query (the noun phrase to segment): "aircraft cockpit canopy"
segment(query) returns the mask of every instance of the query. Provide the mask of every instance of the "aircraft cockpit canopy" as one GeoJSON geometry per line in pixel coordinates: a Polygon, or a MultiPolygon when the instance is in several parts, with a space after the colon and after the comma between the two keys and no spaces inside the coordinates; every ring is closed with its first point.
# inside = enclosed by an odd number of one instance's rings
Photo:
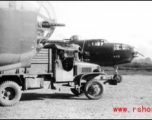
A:
{"type": "Polygon", "coordinates": [[[115,45],[114,43],[114,50],[130,50],[130,46],[128,45],[116,43],[115,45]]]}

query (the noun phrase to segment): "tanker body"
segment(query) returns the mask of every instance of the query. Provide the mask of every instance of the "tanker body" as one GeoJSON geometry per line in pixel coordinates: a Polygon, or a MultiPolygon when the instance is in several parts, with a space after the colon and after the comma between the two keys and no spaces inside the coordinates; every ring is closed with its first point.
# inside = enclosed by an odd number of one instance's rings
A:
{"type": "Polygon", "coordinates": [[[55,14],[54,13],[52,7],[48,1],[43,2],[39,1],[0,1],[0,72],[16,68],[25,67],[30,67],[31,65],[31,59],[35,56],[42,46],[39,45],[38,41],[43,38],[48,39],[52,34],[55,28],[55,26],[50,26],[52,27],[46,28],[42,27],[42,23],[47,21],[47,22],[51,24],[55,24],[56,22],[55,14]]]}

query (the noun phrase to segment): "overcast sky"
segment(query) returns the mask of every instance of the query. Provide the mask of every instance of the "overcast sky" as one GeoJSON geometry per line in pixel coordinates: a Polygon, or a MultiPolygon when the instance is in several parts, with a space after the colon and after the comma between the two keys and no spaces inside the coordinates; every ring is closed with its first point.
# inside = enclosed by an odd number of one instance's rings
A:
{"type": "MultiPolygon", "coordinates": [[[[110,42],[122,43],[131,45],[133,46],[141,53],[146,57],[150,57],[152,60],[152,1],[51,1],[51,3],[54,9],[58,23],[63,23],[67,26],[63,27],[57,27],[52,36],[51,39],[65,39],[69,38],[73,35],[79,35],[84,39],[93,39],[91,38],[97,39],[99,38],[108,40],[110,42]]],[[[143,57],[138,57],[141,58],[143,57]]]]}

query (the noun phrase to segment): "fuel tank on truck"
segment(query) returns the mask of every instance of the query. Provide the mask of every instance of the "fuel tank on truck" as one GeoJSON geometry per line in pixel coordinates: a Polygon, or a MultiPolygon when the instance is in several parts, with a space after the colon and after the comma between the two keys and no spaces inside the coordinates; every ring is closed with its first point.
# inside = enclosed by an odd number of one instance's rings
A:
{"type": "Polygon", "coordinates": [[[56,18],[52,7],[49,1],[0,1],[0,71],[8,70],[23,67],[30,67],[31,63],[31,59],[35,56],[41,47],[39,44],[38,40],[43,38],[48,39],[52,34],[55,28],[56,27],[52,26],[48,28],[43,28],[42,22],[48,22],[54,24],[56,23],[56,18]]]}

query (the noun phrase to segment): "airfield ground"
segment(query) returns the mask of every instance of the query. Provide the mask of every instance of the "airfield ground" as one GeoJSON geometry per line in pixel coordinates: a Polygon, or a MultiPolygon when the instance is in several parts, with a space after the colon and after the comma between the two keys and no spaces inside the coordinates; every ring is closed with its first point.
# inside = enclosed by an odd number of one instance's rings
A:
{"type": "Polygon", "coordinates": [[[0,118],[3,119],[59,119],[112,119],[116,119],[120,118],[124,119],[128,118],[137,119],[148,119],[152,118],[152,76],[148,75],[124,75],[123,78],[123,82],[119,84],[116,86],[111,86],[107,84],[105,85],[105,89],[103,97],[99,100],[89,100],[84,96],[80,97],[76,97],[70,92],[69,88],[63,87],[62,86],[60,92],[59,89],[53,91],[48,89],[42,89],[25,91],[22,96],[21,101],[17,105],[10,107],[4,107],[0,106],[0,118]],[[123,107],[127,108],[127,112],[114,112],[114,107],[125,108],[123,107]],[[143,111],[140,111],[142,107],[143,111]],[[145,108],[147,111],[143,110],[145,108]]]}

